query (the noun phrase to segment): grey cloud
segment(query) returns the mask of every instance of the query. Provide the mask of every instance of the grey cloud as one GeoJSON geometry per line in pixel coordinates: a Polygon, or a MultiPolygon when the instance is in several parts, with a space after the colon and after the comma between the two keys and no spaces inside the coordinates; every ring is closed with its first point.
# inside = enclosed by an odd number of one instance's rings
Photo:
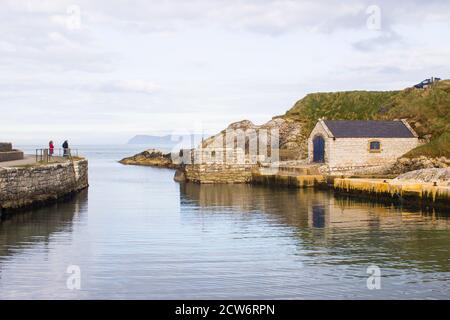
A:
{"type": "MultiPolygon", "coordinates": [[[[10,1],[5,2],[0,13],[0,28],[2,32],[0,43],[1,64],[10,64],[21,60],[34,68],[44,65],[55,70],[80,70],[88,72],[111,72],[118,57],[97,47],[91,29],[98,26],[127,32],[152,33],[176,32],[189,26],[205,28],[223,28],[233,31],[245,31],[276,36],[302,29],[314,32],[331,33],[343,29],[366,30],[367,8],[373,2],[364,0],[351,0],[343,2],[336,0],[321,1],[305,0],[194,0],[189,2],[182,0],[160,0],[131,2],[104,0],[92,1],[80,0],[76,3],[80,8],[81,30],[70,30],[65,23],[69,17],[68,10],[72,4],[70,0],[54,1],[45,1],[39,4],[28,1],[10,1]]],[[[381,10],[382,26],[381,35],[356,41],[353,47],[363,51],[374,50],[400,41],[402,35],[393,31],[396,24],[418,24],[426,20],[447,21],[450,17],[448,1],[434,1],[375,1],[381,10]]]]}
{"type": "Polygon", "coordinates": [[[343,4],[342,1],[332,0],[321,2],[310,0],[299,1],[291,0],[250,0],[246,1],[230,0],[207,0],[181,1],[174,0],[170,1],[135,2],[132,7],[122,2],[108,1],[103,12],[94,17],[100,21],[114,21],[127,28],[133,28],[137,31],[146,32],[159,32],[166,31],[171,32],[187,25],[206,27],[220,27],[232,30],[245,30],[258,33],[274,35],[292,31],[299,28],[327,32],[344,27],[359,27],[364,26],[366,5],[360,1],[353,1],[343,4]]]}
{"type": "Polygon", "coordinates": [[[86,92],[115,93],[127,93],[150,94],[155,94],[161,90],[161,86],[154,82],[136,79],[116,80],[110,80],[90,81],[86,83],[82,83],[75,81],[67,81],[63,83],[54,81],[42,81],[36,82],[34,79],[0,79],[0,93],[14,92],[18,93],[20,92],[47,91],[60,91],[65,90],[69,91],[86,92]]]}
{"type": "Polygon", "coordinates": [[[195,0],[191,1],[177,0],[166,1],[160,0],[148,1],[136,1],[131,4],[124,2],[102,0],[92,4],[84,2],[83,7],[91,8],[94,13],[92,18],[99,21],[114,21],[120,26],[140,32],[172,32],[188,25],[206,27],[220,27],[232,30],[245,30],[264,34],[275,35],[291,32],[298,29],[327,33],[346,28],[359,29],[365,29],[368,16],[366,9],[371,5],[378,5],[381,10],[384,29],[390,31],[395,24],[410,23],[420,23],[425,20],[444,20],[449,17],[449,4],[445,1],[393,1],[381,0],[377,1],[359,0],[340,1],[336,0],[319,1],[307,0],[195,0]],[[104,10],[96,10],[97,6],[104,10]]]}
{"type": "MultiPolygon", "coordinates": [[[[252,32],[275,35],[293,31],[300,28],[311,31],[328,32],[347,28],[364,29],[368,15],[365,10],[371,5],[380,6],[384,28],[389,31],[394,24],[409,23],[419,23],[425,20],[449,21],[449,5],[447,1],[395,1],[380,0],[376,1],[360,0],[341,1],[337,0],[316,1],[312,0],[208,0],[160,0],[127,2],[115,0],[99,0],[95,1],[79,0],[77,4],[81,10],[83,25],[93,23],[107,24],[111,27],[123,28],[140,32],[173,32],[184,28],[188,25],[203,27],[221,27],[233,30],[246,30],[252,32]]],[[[27,29],[35,35],[50,28],[63,27],[62,23],[54,23],[64,18],[71,1],[44,1],[47,5],[31,11],[27,1],[7,1],[6,8],[0,16],[3,21],[2,28],[11,25],[16,27],[15,38],[18,31],[27,29]]],[[[26,41],[46,42],[40,37],[27,37],[26,41]]],[[[76,33],[71,33],[74,38],[76,33]]]]}
{"type": "Polygon", "coordinates": [[[67,1],[46,1],[42,2],[22,1],[5,1],[0,12],[0,28],[2,32],[0,40],[0,65],[11,68],[17,66],[21,68],[28,67],[32,70],[41,69],[57,71],[76,70],[91,72],[107,72],[112,70],[112,60],[115,58],[113,54],[100,50],[96,45],[89,31],[81,25],[79,29],[70,28],[73,15],[70,13],[71,3],[67,1]]]}
{"type": "Polygon", "coordinates": [[[402,40],[400,36],[396,33],[392,31],[388,32],[376,32],[374,37],[369,38],[358,41],[353,43],[353,47],[358,50],[365,51],[373,51],[378,49],[382,49],[389,45],[394,44],[402,44],[402,40]]]}
{"type": "Polygon", "coordinates": [[[157,92],[161,89],[159,85],[155,83],[141,80],[124,80],[120,81],[107,82],[95,87],[95,89],[105,92],[112,92],[116,93],[121,92],[136,93],[149,94],[153,94],[157,92]]]}
{"type": "MultiPolygon", "coordinates": [[[[96,130],[100,121],[107,122],[112,131],[135,130],[137,122],[146,127],[150,123],[163,128],[181,125],[191,126],[195,117],[179,116],[180,112],[212,115],[207,124],[222,129],[232,116],[240,118],[281,113],[305,93],[324,90],[391,89],[414,83],[432,75],[444,77],[450,73],[448,44],[444,41],[450,20],[449,1],[376,1],[350,0],[346,1],[248,0],[153,0],[149,1],[89,0],[22,1],[18,0],[0,0],[0,94],[4,116],[0,121],[0,127],[7,125],[17,131],[14,137],[32,136],[18,131],[32,131],[25,123],[36,123],[36,115],[47,118],[49,113],[63,131],[76,120],[84,124],[86,130],[96,130]],[[373,3],[381,7],[381,30],[372,32],[366,26],[366,8],[373,3]],[[74,2],[81,8],[81,27],[74,30],[67,26],[67,10],[74,2]],[[154,113],[171,112],[179,117],[179,122],[173,122],[173,116],[161,115],[155,122],[154,113]],[[408,31],[421,29],[432,36],[425,39],[408,31]]],[[[39,130],[53,130],[52,126],[40,126],[39,130]]]]}

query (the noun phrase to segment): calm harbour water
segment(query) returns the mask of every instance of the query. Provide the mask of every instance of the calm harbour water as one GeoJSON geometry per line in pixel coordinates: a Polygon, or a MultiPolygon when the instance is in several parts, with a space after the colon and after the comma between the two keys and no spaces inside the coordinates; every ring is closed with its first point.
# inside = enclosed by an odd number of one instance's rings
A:
{"type": "Polygon", "coordinates": [[[79,150],[90,159],[90,188],[70,201],[16,215],[0,223],[0,299],[7,299],[234,299],[393,299],[434,298],[447,300],[450,296],[450,221],[447,213],[429,213],[337,197],[328,192],[308,190],[280,189],[242,185],[236,186],[179,184],[174,182],[172,170],[120,165],[115,161],[144,149],[137,146],[85,147],[79,150]],[[65,284],[69,275],[66,271],[69,265],[78,265],[81,271],[81,290],[69,290],[65,284]],[[367,268],[370,264],[381,268],[381,290],[367,289],[367,268]]]}

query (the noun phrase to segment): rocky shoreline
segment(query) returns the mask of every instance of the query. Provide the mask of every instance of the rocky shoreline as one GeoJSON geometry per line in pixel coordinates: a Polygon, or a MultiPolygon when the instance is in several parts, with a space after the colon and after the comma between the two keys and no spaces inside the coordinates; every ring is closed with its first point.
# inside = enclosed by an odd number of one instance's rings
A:
{"type": "Polygon", "coordinates": [[[450,159],[443,157],[434,158],[422,156],[421,157],[411,158],[407,158],[403,157],[397,160],[393,165],[389,167],[386,173],[395,174],[400,175],[409,172],[418,170],[431,169],[439,169],[446,168],[450,167],[450,159]]]}
{"type": "Polygon", "coordinates": [[[149,149],[137,154],[133,156],[127,157],[118,162],[125,165],[130,165],[149,166],[162,168],[177,169],[180,167],[180,164],[174,163],[172,153],[168,153],[164,154],[164,153],[158,150],[154,149],[149,149]]]}
{"type": "Polygon", "coordinates": [[[172,159],[177,159],[172,153],[165,154],[155,149],[151,149],[121,160],[120,163],[128,165],[137,165],[176,169],[174,180],[178,182],[189,182],[203,184],[258,184],[277,187],[283,187],[304,188],[311,187],[331,190],[339,194],[346,194],[362,198],[383,199],[414,204],[444,207],[448,208],[450,204],[450,171],[449,160],[443,157],[436,159],[430,159],[423,157],[412,159],[401,158],[395,163],[384,168],[374,176],[373,173],[364,175],[341,177],[324,174],[319,167],[292,161],[278,163],[276,168],[264,167],[257,164],[225,164],[209,163],[182,165],[172,159]]]}

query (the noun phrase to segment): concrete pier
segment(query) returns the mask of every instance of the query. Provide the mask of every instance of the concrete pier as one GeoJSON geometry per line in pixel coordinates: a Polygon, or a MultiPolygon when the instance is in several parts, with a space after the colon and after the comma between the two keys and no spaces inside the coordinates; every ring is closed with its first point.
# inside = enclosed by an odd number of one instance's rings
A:
{"type": "Polygon", "coordinates": [[[272,171],[265,169],[252,172],[252,183],[270,186],[292,187],[299,188],[315,187],[318,188],[328,188],[340,193],[351,194],[359,196],[405,201],[421,204],[427,204],[450,207],[450,186],[446,184],[441,184],[408,180],[386,179],[356,178],[339,178],[332,176],[328,176],[317,174],[309,168],[302,170],[291,171],[287,170],[272,171]]]}
{"type": "Polygon", "coordinates": [[[450,206],[450,187],[446,185],[440,185],[431,183],[408,181],[402,181],[390,179],[374,179],[352,178],[335,178],[333,184],[334,190],[341,192],[352,194],[363,194],[376,197],[385,197],[422,203],[440,204],[450,206]]]}

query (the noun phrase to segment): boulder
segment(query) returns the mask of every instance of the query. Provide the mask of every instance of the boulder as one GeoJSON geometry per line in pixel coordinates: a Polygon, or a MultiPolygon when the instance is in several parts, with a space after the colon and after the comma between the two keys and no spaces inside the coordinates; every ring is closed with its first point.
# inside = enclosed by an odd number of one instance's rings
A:
{"type": "Polygon", "coordinates": [[[175,172],[174,181],[179,182],[185,182],[186,180],[186,176],[184,171],[179,169],[175,172]]]}

